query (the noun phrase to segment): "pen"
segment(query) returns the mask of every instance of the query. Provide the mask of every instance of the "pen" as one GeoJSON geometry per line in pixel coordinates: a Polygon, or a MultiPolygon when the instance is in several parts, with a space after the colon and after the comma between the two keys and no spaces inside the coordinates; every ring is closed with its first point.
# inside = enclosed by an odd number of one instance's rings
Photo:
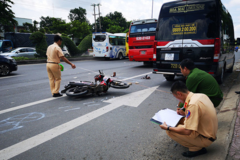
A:
{"type": "Polygon", "coordinates": [[[184,105],[183,107],[179,110],[183,110],[184,109],[184,105]]]}

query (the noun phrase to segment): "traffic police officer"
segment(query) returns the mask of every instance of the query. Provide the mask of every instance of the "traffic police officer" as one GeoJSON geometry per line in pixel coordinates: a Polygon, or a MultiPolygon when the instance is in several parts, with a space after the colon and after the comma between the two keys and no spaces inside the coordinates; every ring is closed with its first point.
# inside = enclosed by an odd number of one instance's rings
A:
{"type": "Polygon", "coordinates": [[[61,48],[60,47],[62,43],[62,39],[59,35],[55,35],[54,38],[54,44],[50,45],[47,49],[47,54],[46,52],[47,58],[47,64],[46,66],[48,74],[50,86],[51,92],[54,98],[55,97],[59,97],[63,95],[59,93],[61,78],[61,73],[59,64],[61,59],[67,63],[70,64],[73,69],[77,67],[73,64],[74,63],[69,62],[67,58],[65,58],[61,48]]]}
{"type": "Polygon", "coordinates": [[[192,157],[207,153],[206,147],[210,145],[216,140],[216,136],[218,127],[217,115],[213,104],[209,98],[205,94],[197,93],[193,93],[189,91],[184,83],[179,80],[172,85],[171,90],[175,98],[179,100],[184,103],[185,111],[184,115],[186,116],[183,124],[178,124],[177,127],[169,127],[164,121],[164,124],[160,125],[161,128],[167,131],[168,136],[180,144],[190,149],[189,151],[181,153],[184,157],[192,157]]]}

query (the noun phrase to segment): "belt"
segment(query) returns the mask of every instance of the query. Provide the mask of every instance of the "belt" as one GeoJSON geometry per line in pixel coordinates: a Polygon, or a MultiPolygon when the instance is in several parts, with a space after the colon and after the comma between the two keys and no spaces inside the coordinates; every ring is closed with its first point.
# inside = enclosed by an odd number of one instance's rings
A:
{"type": "Polygon", "coordinates": [[[218,138],[215,139],[211,138],[213,137],[209,138],[206,137],[202,135],[201,136],[213,142],[218,138]]]}
{"type": "Polygon", "coordinates": [[[48,63],[57,64],[59,63],[53,62],[46,62],[48,63]]]}

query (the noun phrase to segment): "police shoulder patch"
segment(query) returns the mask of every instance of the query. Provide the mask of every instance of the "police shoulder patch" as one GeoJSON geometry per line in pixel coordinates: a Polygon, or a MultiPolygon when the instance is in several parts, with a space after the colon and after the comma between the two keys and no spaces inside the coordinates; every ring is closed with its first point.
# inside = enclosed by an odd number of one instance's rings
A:
{"type": "Polygon", "coordinates": [[[190,110],[187,110],[187,113],[186,118],[188,119],[189,118],[191,114],[190,110]]]}

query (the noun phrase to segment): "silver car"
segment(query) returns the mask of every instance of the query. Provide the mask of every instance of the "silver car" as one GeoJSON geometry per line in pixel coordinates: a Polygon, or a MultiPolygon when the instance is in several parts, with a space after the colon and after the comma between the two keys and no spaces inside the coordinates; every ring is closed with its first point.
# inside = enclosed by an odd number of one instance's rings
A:
{"type": "Polygon", "coordinates": [[[37,54],[35,48],[25,47],[21,47],[23,48],[17,48],[13,50],[10,52],[0,54],[0,55],[4,56],[15,57],[24,57],[31,58],[35,58],[35,56],[33,55],[37,54]]]}

